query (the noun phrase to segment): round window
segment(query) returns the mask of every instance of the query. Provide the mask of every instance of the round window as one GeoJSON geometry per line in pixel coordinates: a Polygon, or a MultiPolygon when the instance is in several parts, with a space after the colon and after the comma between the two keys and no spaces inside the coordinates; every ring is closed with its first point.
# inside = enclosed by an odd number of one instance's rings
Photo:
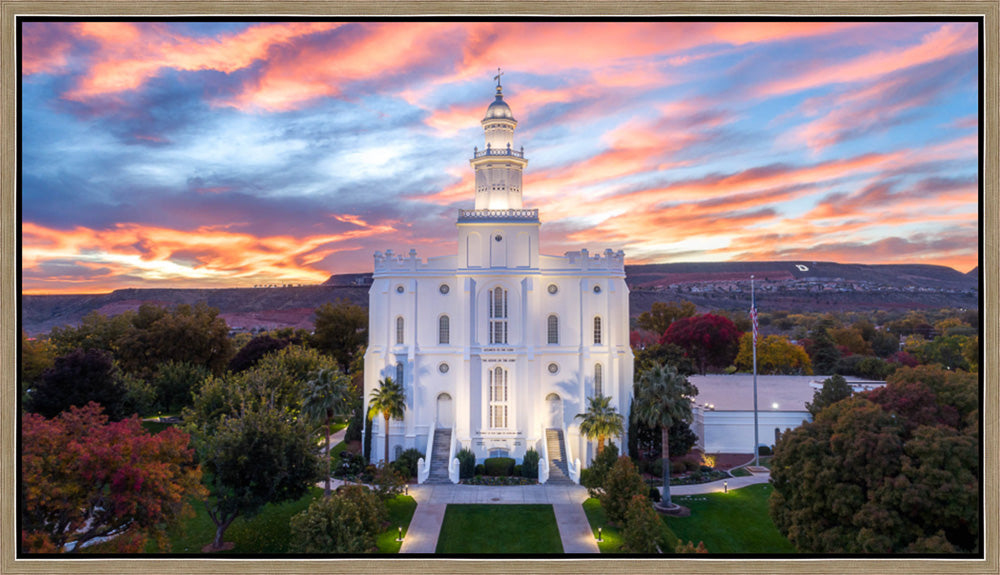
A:
{"type": "Polygon", "coordinates": [[[556,294],[558,292],[558,288],[557,285],[553,284],[549,284],[547,288],[548,293],[552,294],[556,294]]]}
{"type": "Polygon", "coordinates": [[[593,291],[596,295],[597,294],[601,293],[601,287],[597,285],[595,285],[593,289],[593,291]]]}
{"type": "Polygon", "coordinates": [[[547,367],[548,371],[552,374],[556,374],[559,370],[559,368],[558,364],[554,363],[550,363],[547,367]]]}
{"type": "Polygon", "coordinates": [[[396,288],[396,292],[400,294],[404,293],[405,289],[402,285],[398,285],[396,288]]]}
{"type": "Polygon", "coordinates": [[[442,294],[448,294],[450,290],[450,287],[446,284],[442,284],[439,288],[439,292],[442,294]]]}
{"type": "Polygon", "coordinates": [[[496,242],[501,242],[503,238],[501,234],[497,233],[494,238],[496,242]]]}
{"type": "Polygon", "coordinates": [[[438,367],[439,372],[443,374],[447,373],[450,369],[448,364],[446,363],[440,363],[438,367]]]}

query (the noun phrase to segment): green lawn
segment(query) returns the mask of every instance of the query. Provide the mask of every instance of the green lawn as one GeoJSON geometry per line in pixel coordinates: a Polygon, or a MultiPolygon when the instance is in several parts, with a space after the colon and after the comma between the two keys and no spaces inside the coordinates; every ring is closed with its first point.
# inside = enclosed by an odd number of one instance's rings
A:
{"type": "Polygon", "coordinates": [[[796,549],[775,527],[768,514],[768,499],[773,489],[770,484],[757,484],[723,493],[672,497],[674,502],[691,509],[691,516],[682,518],[664,517],[666,524],[681,541],[703,542],[710,553],[732,553],[745,554],[768,553],[796,553],[796,549]]]}
{"type": "MultiPolygon", "coordinates": [[[[224,540],[234,543],[234,548],[220,554],[280,554],[289,552],[289,521],[293,515],[306,509],[313,500],[323,495],[323,489],[314,487],[303,497],[298,500],[277,505],[269,504],[253,519],[237,518],[225,533],[224,540]]],[[[196,514],[168,532],[170,551],[160,551],[153,541],[146,548],[147,553],[201,553],[203,547],[212,542],[215,534],[215,527],[202,503],[197,501],[191,504],[196,514]]],[[[399,544],[394,541],[398,526],[402,526],[405,533],[417,504],[412,497],[402,495],[387,503],[391,524],[378,538],[379,553],[399,553],[399,544]]]]}
{"type": "Polygon", "coordinates": [[[563,549],[552,505],[508,505],[449,504],[446,508],[436,550],[437,554],[527,554],[562,553],[563,549]]]}

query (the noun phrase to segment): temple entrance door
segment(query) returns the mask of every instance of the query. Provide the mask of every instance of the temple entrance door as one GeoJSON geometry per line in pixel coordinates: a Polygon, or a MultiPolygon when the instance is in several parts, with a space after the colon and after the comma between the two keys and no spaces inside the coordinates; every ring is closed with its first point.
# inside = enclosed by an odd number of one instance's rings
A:
{"type": "Polygon", "coordinates": [[[548,414],[548,421],[546,424],[546,428],[562,429],[564,425],[563,418],[563,408],[561,399],[556,393],[551,393],[546,398],[546,403],[548,414]]]}
{"type": "Polygon", "coordinates": [[[437,426],[440,428],[452,428],[454,423],[453,406],[453,402],[451,396],[447,393],[442,393],[437,396],[437,426]]]}

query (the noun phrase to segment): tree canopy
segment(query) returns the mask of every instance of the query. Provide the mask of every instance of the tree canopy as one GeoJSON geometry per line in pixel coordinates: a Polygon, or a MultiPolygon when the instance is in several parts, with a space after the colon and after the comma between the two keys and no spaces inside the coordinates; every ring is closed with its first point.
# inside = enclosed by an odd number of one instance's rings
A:
{"type": "Polygon", "coordinates": [[[779,529],[801,551],[824,553],[977,552],[979,545],[979,501],[978,383],[974,375],[923,366],[915,369],[904,368],[889,378],[885,388],[837,401],[818,412],[814,421],[782,435],[776,446],[771,477],[775,490],[770,501],[770,515],[779,529]]]}
{"type": "MultiPolygon", "coordinates": [[[[808,355],[803,347],[792,343],[785,336],[771,335],[758,340],[757,351],[757,369],[759,374],[796,375],[812,375],[812,365],[808,355]]],[[[741,371],[752,371],[753,365],[753,345],[751,333],[744,333],[740,339],[739,352],[735,361],[736,368],[741,371]]]]}
{"type": "Polygon", "coordinates": [[[341,300],[334,304],[327,303],[316,309],[314,320],[315,329],[311,341],[311,345],[334,358],[337,362],[342,372],[349,373],[352,359],[358,347],[367,343],[368,313],[363,307],[351,304],[345,300],[341,300]]]}
{"type": "Polygon", "coordinates": [[[172,427],[153,436],[144,430],[136,417],[112,423],[95,402],[82,407],[71,407],[50,420],[34,413],[22,416],[22,485],[22,543],[28,552],[78,551],[87,543],[101,537],[109,537],[112,548],[119,552],[140,552],[147,538],[153,536],[162,539],[164,529],[190,510],[187,499],[205,495],[200,483],[201,471],[194,463],[188,435],[172,427]]]}
{"type": "Polygon", "coordinates": [[[610,405],[611,397],[599,395],[588,397],[587,402],[587,408],[585,413],[577,414],[575,419],[581,419],[580,428],[581,433],[589,439],[594,439],[598,441],[597,453],[601,453],[604,448],[605,440],[609,437],[620,436],[624,430],[624,420],[622,415],[616,412],[616,408],[610,405]]]}
{"type": "Polygon", "coordinates": [[[99,349],[77,349],[65,355],[55,358],[53,367],[43,373],[39,382],[29,391],[25,409],[48,418],[54,417],[73,406],[82,407],[93,401],[100,404],[109,418],[115,421],[123,419],[127,414],[127,389],[123,382],[110,354],[99,349]]]}
{"type": "Polygon", "coordinates": [[[737,354],[740,332],[732,321],[727,318],[712,314],[705,314],[697,316],[678,319],[672,323],[660,340],[661,344],[668,343],[676,345],[684,349],[689,357],[693,359],[700,373],[704,375],[709,367],[724,368],[731,365],[737,354]]]}
{"type": "Polygon", "coordinates": [[[680,302],[656,302],[652,303],[650,311],[641,313],[637,320],[637,324],[640,328],[651,331],[661,337],[670,325],[677,319],[694,316],[696,313],[696,308],[695,304],[689,301],[682,301],[680,302]]]}

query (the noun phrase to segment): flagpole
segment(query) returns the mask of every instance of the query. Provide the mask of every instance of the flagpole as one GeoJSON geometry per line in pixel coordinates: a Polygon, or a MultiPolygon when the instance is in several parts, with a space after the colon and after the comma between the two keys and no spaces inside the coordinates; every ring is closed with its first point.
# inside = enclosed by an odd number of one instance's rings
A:
{"type": "Polygon", "coordinates": [[[759,436],[758,413],[757,380],[757,343],[756,314],[754,284],[754,276],[751,274],[751,292],[752,298],[751,313],[752,319],[753,359],[753,395],[754,417],[754,443],[753,447],[754,459],[754,466],[759,466],[759,436]]]}

